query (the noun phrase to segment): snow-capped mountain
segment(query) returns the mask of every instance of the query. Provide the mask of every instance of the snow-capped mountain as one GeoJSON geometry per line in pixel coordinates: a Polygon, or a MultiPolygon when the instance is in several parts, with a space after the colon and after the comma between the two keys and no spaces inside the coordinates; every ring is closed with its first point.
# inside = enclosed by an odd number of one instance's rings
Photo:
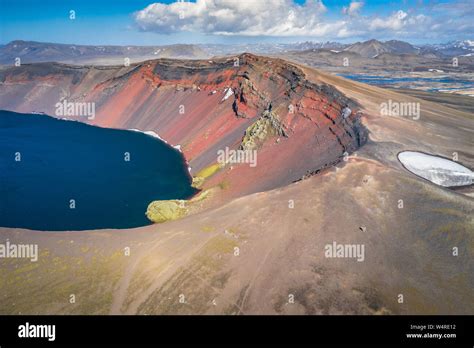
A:
{"type": "Polygon", "coordinates": [[[470,40],[466,39],[467,40],[461,40],[451,41],[447,43],[441,44],[426,45],[426,47],[430,47],[434,50],[447,56],[469,56],[474,55],[474,40],[470,40]]]}

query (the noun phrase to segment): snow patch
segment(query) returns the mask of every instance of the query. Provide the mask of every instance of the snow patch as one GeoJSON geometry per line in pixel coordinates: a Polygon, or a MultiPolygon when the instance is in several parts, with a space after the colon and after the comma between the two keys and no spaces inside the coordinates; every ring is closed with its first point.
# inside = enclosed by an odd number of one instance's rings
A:
{"type": "Polygon", "coordinates": [[[165,140],[159,136],[156,132],[152,131],[143,131],[136,129],[130,129],[128,130],[133,131],[143,133],[153,137],[159,139],[165,143],[182,152],[181,149],[181,145],[172,145],[170,144],[165,140]]]}
{"type": "Polygon", "coordinates": [[[345,119],[351,115],[352,111],[349,107],[344,107],[342,110],[341,114],[343,118],[344,119],[345,119]]]}
{"type": "Polygon", "coordinates": [[[156,132],[152,131],[143,131],[136,129],[130,129],[128,130],[138,132],[146,134],[155,138],[157,138],[168,144],[165,140],[160,137],[156,132]]]}
{"type": "Polygon", "coordinates": [[[233,88],[228,88],[226,89],[225,90],[225,94],[222,100],[223,101],[227,100],[230,96],[234,94],[233,90],[231,89],[233,88]]]}
{"type": "Polygon", "coordinates": [[[409,171],[417,175],[438,185],[445,187],[462,186],[474,184],[474,172],[467,168],[453,161],[439,157],[418,152],[410,151],[405,151],[398,154],[398,158],[405,168],[409,171]]]}

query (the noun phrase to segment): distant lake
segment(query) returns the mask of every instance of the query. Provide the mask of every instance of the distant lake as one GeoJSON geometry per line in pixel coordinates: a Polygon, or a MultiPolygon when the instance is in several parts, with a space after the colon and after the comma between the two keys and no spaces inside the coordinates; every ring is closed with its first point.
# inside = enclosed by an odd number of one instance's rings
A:
{"type": "Polygon", "coordinates": [[[181,153],[161,140],[139,132],[102,128],[71,121],[60,120],[44,115],[15,113],[0,110],[0,227],[13,227],[52,231],[115,228],[130,228],[151,224],[145,215],[148,205],[152,200],[183,199],[188,198],[197,192],[191,185],[192,179],[181,153]]]}
{"type": "Polygon", "coordinates": [[[439,77],[432,77],[428,78],[420,77],[394,77],[374,75],[354,74],[337,74],[340,76],[360,82],[380,86],[388,86],[403,83],[410,83],[415,84],[420,83],[425,84],[434,83],[442,85],[427,89],[431,91],[446,90],[453,90],[470,88],[474,88],[474,82],[470,80],[459,79],[445,76],[439,77]],[[454,84],[462,85],[462,87],[449,87],[454,84]],[[442,86],[444,83],[446,86],[442,86]]]}

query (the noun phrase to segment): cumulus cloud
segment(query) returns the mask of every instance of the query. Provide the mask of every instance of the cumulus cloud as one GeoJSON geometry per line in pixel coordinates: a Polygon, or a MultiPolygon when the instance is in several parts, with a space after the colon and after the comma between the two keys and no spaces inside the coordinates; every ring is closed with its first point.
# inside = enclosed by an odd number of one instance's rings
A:
{"type": "Polygon", "coordinates": [[[384,18],[380,18],[378,17],[371,20],[367,23],[369,33],[370,32],[376,32],[383,33],[383,32],[400,35],[422,31],[427,29],[430,24],[431,20],[426,16],[421,14],[417,15],[411,15],[406,12],[402,10],[393,13],[389,16],[384,18]]]}
{"type": "Polygon", "coordinates": [[[352,1],[348,7],[343,7],[342,12],[344,14],[350,15],[351,16],[358,15],[360,10],[364,5],[364,3],[359,1],[352,1]]]}
{"type": "Polygon", "coordinates": [[[343,16],[326,18],[327,9],[321,0],[308,0],[302,5],[298,5],[292,0],[196,0],[195,2],[181,1],[168,4],[158,3],[151,4],[133,15],[139,30],[168,34],[183,32],[195,32],[213,35],[222,35],[292,37],[311,37],[327,39],[337,39],[353,37],[380,38],[386,37],[395,38],[413,37],[414,32],[417,38],[433,36],[441,37],[448,32],[451,36],[458,32],[465,32],[473,29],[472,18],[461,14],[466,9],[465,2],[473,0],[462,0],[450,8],[443,8],[439,6],[421,7],[417,9],[398,10],[388,15],[363,15],[364,1],[351,1],[349,5],[342,9],[343,16]],[[443,16],[443,12],[449,13],[451,21],[443,16]],[[457,12],[457,16],[451,15],[457,12]]]}
{"type": "Polygon", "coordinates": [[[194,31],[208,34],[257,36],[262,35],[277,36],[324,35],[335,27],[320,20],[321,15],[327,10],[321,0],[307,0],[303,6],[294,4],[292,0],[245,1],[241,0],[199,0],[195,2],[177,2],[169,4],[153,3],[134,15],[136,22],[141,30],[148,31],[154,31],[162,33],[172,33],[182,31],[194,31]]]}
{"type": "Polygon", "coordinates": [[[386,29],[399,30],[406,25],[406,22],[408,14],[401,9],[387,18],[375,18],[370,24],[370,29],[374,30],[381,29],[386,29]]]}

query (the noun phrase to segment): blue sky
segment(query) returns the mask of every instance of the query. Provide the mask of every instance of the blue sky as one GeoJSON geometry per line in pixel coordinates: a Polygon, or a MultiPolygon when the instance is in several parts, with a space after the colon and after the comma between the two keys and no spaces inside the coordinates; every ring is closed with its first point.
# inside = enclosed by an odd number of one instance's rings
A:
{"type": "Polygon", "coordinates": [[[415,43],[432,42],[443,42],[456,39],[471,39],[474,31],[474,0],[433,1],[421,0],[391,1],[375,0],[359,1],[311,0],[197,0],[179,5],[173,1],[113,0],[81,0],[38,1],[28,0],[0,0],[0,43],[4,44],[15,39],[65,43],[105,45],[155,45],[175,43],[235,43],[317,41],[331,40],[349,42],[374,38],[383,40],[390,39],[400,39],[415,43]],[[69,18],[70,10],[74,10],[76,15],[74,21],[69,18]],[[156,2],[161,4],[148,6],[156,2]]]}

